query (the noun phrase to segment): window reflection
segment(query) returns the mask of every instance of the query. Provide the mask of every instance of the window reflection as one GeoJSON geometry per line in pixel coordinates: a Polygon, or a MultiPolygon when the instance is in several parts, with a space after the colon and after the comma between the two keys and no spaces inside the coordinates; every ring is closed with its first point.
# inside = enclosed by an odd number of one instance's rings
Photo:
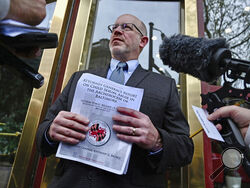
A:
{"type": "MultiPolygon", "coordinates": [[[[92,49],[91,54],[90,60],[87,68],[93,68],[100,67],[104,66],[109,63],[111,57],[108,46],[110,35],[107,26],[114,23],[117,17],[123,14],[129,13],[134,15],[141,19],[145,24],[149,34],[149,24],[151,21],[154,25],[155,30],[153,32],[153,44],[152,57],[154,58],[154,62],[159,68],[157,71],[154,67],[152,71],[159,72],[165,72],[165,75],[173,77],[176,81],[178,83],[179,74],[173,71],[171,71],[169,67],[164,65],[163,64],[159,57],[159,46],[162,42],[161,35],[161,30],[165,35],[170,36],[180,32],[180,2],[168,2],[160,1],[162,2],[150,1],[131,1],[121,0],[117,1],[113,0],[100,0],[99,3],[95,26],[93,37],[92,49]]],[[[149,69],[149,45],[148,43],[142,52],[139,58],[139,61],[143,68],[149,69]]]]}

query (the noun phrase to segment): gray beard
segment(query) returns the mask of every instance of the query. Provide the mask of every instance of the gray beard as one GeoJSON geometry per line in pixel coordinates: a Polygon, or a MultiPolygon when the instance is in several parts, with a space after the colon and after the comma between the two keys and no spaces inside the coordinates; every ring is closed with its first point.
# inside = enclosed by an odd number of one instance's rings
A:
{"type": "Polygon", "coordinates": [[[121,50],[114,50],[112,51],[111,49],[112,57],[113,57],[118,60],[124,62],[128,61],[127,60],[126,53],[126,49],[125,51],[121,50]]]}

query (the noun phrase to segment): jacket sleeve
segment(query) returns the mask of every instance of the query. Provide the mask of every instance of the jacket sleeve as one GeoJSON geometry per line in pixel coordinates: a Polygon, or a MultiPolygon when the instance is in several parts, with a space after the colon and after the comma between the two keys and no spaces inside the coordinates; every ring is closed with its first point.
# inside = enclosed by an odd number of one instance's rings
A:
{"type": "Polygon", "coordinates": [[[165,107],[164,115],[163,126],[157,127],[162,139],[163,145],[163,149],[160,153],[155,155],[151,155],[148,157],[150,165],[158,172],[162,172],[169,168],[174,167],[181,167],[191,163],[193,155],[194,149],[193,142],[191,138],[189,138],[189,126],[187,121],[182,112],[179,101],[179,97],[175,83],[175,81],[173,80],[170,87],[170,94],[165,107]]]}

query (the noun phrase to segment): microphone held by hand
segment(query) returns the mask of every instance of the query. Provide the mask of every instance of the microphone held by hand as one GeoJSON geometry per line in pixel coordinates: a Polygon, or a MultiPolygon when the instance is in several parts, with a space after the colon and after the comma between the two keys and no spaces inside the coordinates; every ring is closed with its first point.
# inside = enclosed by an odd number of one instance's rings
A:
{"type": "MultiPolygon", "coordinates": [[[[159,49],[160,53],[160,57],[165,65],[169,65],[171,68],[177,72],[181,72],[189,74],[203,81],[210,82],[215,80],[224,73],[228,70],[232,69],[235,72],[245,72],[250,66],[249,62],[242,60],[232,59],[230,50],[228,49],[228,45],[224,38],[212,39],[201,38],[197,38],[179,34],[169,37],[165,37],[159,49]]],[[[249,82],[248,78],[246,81],[249,82]]]]}

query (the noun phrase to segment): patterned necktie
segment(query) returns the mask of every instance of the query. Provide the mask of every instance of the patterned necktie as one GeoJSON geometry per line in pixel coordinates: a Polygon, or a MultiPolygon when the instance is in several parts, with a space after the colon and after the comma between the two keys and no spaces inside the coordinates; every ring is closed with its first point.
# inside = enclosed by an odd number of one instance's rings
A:
{"type": "Polygon", "coordinates": [[[112,73],[110,77],[110,81],[111,80],[118,83],[123,84],[124,84],[125,79],[124,70],[128,70],[128,66],[126,62],[119,62],[116,68],[112,73]]]}

